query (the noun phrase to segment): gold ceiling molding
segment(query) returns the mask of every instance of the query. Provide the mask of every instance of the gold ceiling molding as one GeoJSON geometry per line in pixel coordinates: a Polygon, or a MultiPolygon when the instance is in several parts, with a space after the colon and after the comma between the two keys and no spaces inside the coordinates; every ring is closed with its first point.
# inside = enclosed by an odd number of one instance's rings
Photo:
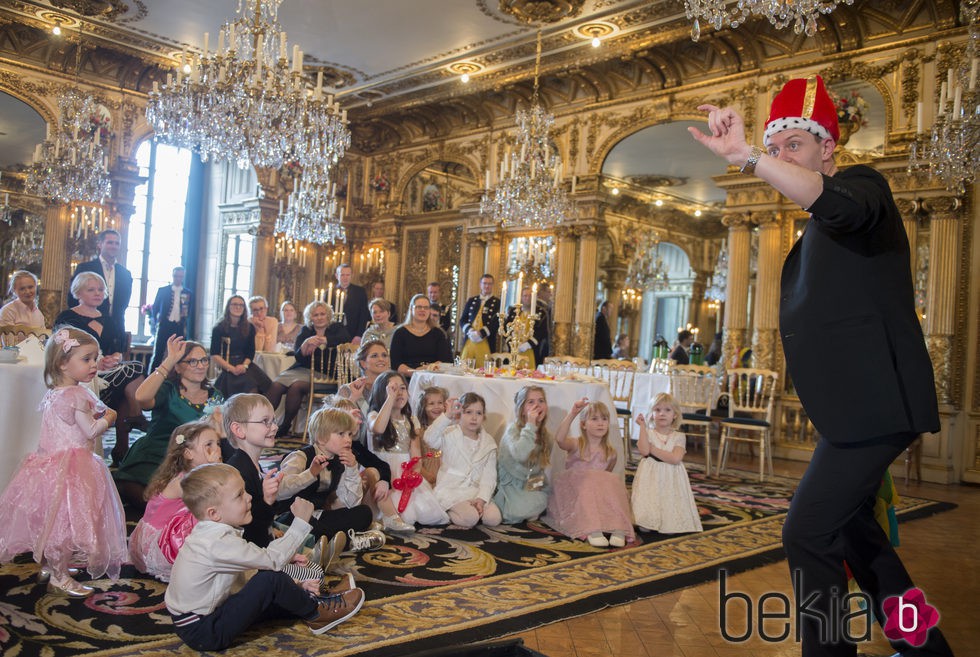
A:
{"type": "Polygon", "coordinates": [[[501,11],[514,17],[524,23],[530,24],[553,23],[578,16],[581,12],[585,2],[584,0],[499,0],[499,7],[501,11]]]}

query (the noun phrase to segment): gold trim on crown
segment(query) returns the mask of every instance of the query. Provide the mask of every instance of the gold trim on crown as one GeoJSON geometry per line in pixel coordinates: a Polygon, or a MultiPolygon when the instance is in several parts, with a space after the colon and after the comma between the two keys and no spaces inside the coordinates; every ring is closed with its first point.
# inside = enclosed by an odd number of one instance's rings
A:
{"type": "Polygon", "coordinates": [[[817,80],[816,76],[809,76],[806,81],[806,86],[803,101],[802,111],[801,114],[802,118],[811,119],[814,109],[817,87],[817,80]]]}

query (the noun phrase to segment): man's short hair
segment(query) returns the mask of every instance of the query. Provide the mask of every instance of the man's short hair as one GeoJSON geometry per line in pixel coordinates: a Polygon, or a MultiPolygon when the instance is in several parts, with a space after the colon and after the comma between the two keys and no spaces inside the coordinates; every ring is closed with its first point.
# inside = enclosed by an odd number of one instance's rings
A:
{"type": "Polygon", "coordinates": [[[252,393],[240,393],[234,395],[225,401],[222,407],[222,417],[225,434],[229,439],[235,437],[231,430],[232,423],[244,424],[249,420],[253,410],[261,406],[272,407],[268,399],[263,395],[252,393]]]}
{"type": "Polygon", "coordinates": [[[208,463],[196,467],[181,480],[182,500],[186,506],[198,520],[206,520],[208,508],[218,503],[221,495],[221,487],[235,480],[235,477],[241,478],[239,471],[231,465],[220,463],[208,463]]]}
{"type": "Polygon", "coordinates": [[[441,284],[437,281],[432,281],[427,284],[427,287],[433,287],[431,286],[441,287],[441,284]]]}
{"type": "Polygon", "coordinates": [[[480,280],[487,279],[494,280],[494,276],[489,273],[485,273],[481,276],[480,280]]]}
{"type": "Polygon", "coordinates": [[[102,244],[105,240],[107,236],[111,234],[117,236],[121,239],[121,233],[114,229],[107,229],[99,233],[97,240],[97,244],[102,244]]]}
{"type": "Polygon", "coordinates": [[[693,336],[693,333],[690,331],[685,329],[678,332],[678,341],[681,342],[693,336]]]}

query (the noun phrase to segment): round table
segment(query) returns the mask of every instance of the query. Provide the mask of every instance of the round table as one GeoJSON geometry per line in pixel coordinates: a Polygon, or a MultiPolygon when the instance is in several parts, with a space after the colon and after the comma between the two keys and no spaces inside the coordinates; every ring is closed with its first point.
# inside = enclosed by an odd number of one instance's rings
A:
{"type": "Polygon", "coordinates": [[[5,488],[24,458],[35,450],[38,445],[41,421],[41,414],[37,409],[47,389],[43,379],[43,366],[21,362],[14,364],[0,363],[0,416],[3,420],[0,424],[0,447],[4,455],[0,462],[0,490],[5,488]]]}

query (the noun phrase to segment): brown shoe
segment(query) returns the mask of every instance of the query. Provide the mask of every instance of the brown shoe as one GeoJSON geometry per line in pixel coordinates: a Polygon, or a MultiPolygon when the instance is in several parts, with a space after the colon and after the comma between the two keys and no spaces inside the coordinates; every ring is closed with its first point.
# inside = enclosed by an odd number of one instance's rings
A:
{"type": "Polygon", "coordinates": [[[354,588],[344,593],[333,595],[323,598],[319,598],[318,615],[316,619],[306,621],[312,633],[319,635],[338,625],[356,614],[363,604],[365,597],[364,591],[359,588],[354,588]]]}
{"type": "Polygon", "coordinates": [[[326,577],[321,583],[319,587],[319,593],[321,597],[338,594],[342,594],[357,587],[352,573],[348,573],[342,577],[340,581],[335,584],[331,587],[327,584],[326,577]]]}

